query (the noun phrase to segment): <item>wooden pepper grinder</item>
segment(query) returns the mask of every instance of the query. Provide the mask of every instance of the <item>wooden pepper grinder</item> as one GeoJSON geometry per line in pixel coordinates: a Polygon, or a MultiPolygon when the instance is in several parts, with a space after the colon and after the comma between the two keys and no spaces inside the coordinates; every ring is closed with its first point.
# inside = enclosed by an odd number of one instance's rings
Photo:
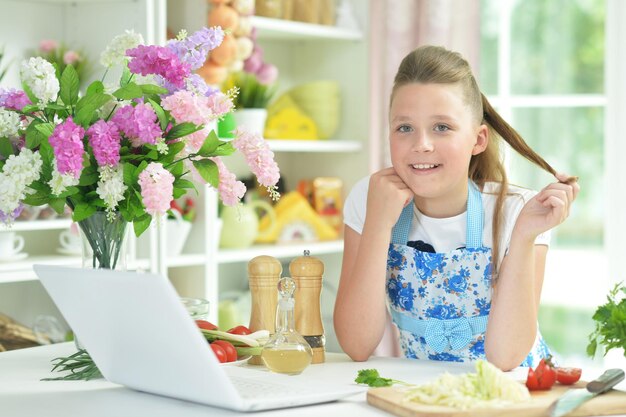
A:
{"type": "Polygon", "coordinates": [[[322,277],[324,270],[324,264],[317,258],[309,256],[309,250],[304,250],[304,256],[293,259],[289,266],[290,275],[296,283],[295,300],[295,321],[296,331],[300,333],[309,344],[313,352],[312,364],[321,363],[325,362],[325,341],[324,330],[321,315],[321,301],[322,277]]]}
{"type": "MultiPolygon", "coordinates": [[[[251,315],[249,328],[253,332],[260,330],[268,330],[272,335],[275,331],[275,323],[278,295],[277,285],[282,273],[282,265],[277,259],[270,256],[261,255],[256,257],[249,261],[248,266],[249,287],[251,292],[251,315]]],[[[260,356],[252,356],[248,362],[249,364],[258,365],[264,365],[260,356]]]]}

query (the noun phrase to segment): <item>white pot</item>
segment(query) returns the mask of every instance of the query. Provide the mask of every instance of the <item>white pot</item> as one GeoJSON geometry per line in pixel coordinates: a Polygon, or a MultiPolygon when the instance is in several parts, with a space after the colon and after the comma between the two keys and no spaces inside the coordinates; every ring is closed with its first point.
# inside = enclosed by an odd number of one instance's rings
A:
{"type": "Polygon", "coordinates": [[[261,108],[238,109],[232,113],[234,119],[237,127],[242,127],[252,132],[263,135],[265,124],[267,117],[267,109],[261,108]]]}
{"type": "Polygon", "coordinates": [[[176,210],[172,210],[176,219],[167,219],[166,224],[166,234],[167,238],[166,245],[166,252],[168,256],[176,256],[181,254],[185,243],[192,226],[191,222],[185,221],[176,210]]]}

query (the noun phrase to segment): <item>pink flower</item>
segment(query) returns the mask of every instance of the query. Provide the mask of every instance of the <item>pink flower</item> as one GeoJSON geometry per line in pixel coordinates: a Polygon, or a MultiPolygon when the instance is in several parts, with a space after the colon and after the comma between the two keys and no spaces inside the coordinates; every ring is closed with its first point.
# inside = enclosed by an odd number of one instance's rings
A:
{"type": "Polygon", "coordinates": [[[272,84],[277,79],[278,75],[278,71],[276,67],[272,64],[264,63],[259,69],[256,74],[258,79],[259,83],[266,85],[272,84]]]}
{"type": "Polygon", "coordinates": [[[168,110],[177,123],[188,122],[200,125],[207,123],[211,114],[211,110],[208,104],[208,98],[204,96],[199,96],[187,90],[180,90],[163,99],[161,104],[164,109],[168,110]]]}
{"type": "Polygon", "coordinates": [[[77,52],[72,50],[68,50],[64,55],[63,58],[63,62],[67,65],[71,65],[79,61],[80,60],[80,56],[77,52]]]}
{"type": "Polygon", "coordinates": [[[9,110],[16,110],[20,111],[27,105],[33,104],[32,103],[24,91],[12,89],[0,89],[0,107],[4,107],[9,110]]]}
{"type": "Polygon", "coordinates": [[[53,149],[56,160],[59,173],[64,174],[71,173],[75,178],[79,178],[82,170],[84,147],[82,140],[85,133],[84,129],[80,125],[76,125],[73,121],[71,116],[62,123],[56,126],[52,134],[49,138],[49,142],[53,149]]]}
{"type": "Polygon", "coordinates": [[[117,110],[111,119],[130,141],[133,147],[139,147],[145,144],[156,144],[158,139],[162,136],[162,132],[157,122],[157,116],[153,109],[150,105],[141,103],[134,107],[131,105],[124,106],[117,110]]]}
{"type": "Polygon", "coordinates": [[[179,58],[175,52],[166,47],[153,45],[140,45],[137,47],[126,51],[126,55],[133,58],[128,65],[131,72],[143,75],[155,74],[160,76],[180,89],[185,87],[185,78],[190,75],[190,64],[181,62],[179,58]]]}
{"type": "Polygon", "coordinates": [[[279,179],[280,175],[278,166],[274,160],[274,155],[267,144],[259,134],[250,132],[239,127],[235,132],[235,138],[232,143],[235,148],[243,153],[247,163],[251,170],[256,176],[260,184],[269,187],[276,185],[279,179]]]}
{"type": "Polygon", "coordinates": [[[233,103],[230,97],[220,92],[216,92],[208,97],[208,107],[210,108],[214,118],[218,118],[232,111],[233,109],[233,103]]]}
{"type": "Polygon", "coordinates": [[[116,124],[112,122],[106,122],[103,120],[99,120],[86,131],[89,140],[89,143],[93,150],[94,155],[99,166],[108,165],[114,167],[118,165],[120,158],[120,135],[119,130],[116,124]]]}
{"type": "Polygon", "coordinates": [[[173,199],[173,183],[175,179],[173,175],[163,167],[161,163],[151,162],[139,175],[138,182],[141,188],[142,199],[147,213],[153,216],[163,214],[168,210],[173,199]]]}
{"type": "Polygon", "coordinates": [[[57,49],[58,47],[58,42],[54,40],[50,39],[45,39],[40,41],[39,46],[39,50],[44,53],[49,53],[57,49]]]}
{"type": "Polygon", "coordinates": [[[233,173],[229,172],[222,160],[218,157],[208,158],[215,162],[218,168],[219,176],[219,181],[218,192],[223,203],[227,206],[233,206],[238,203],[245,193],[246,189],[245,185],[240,181],[236,180],[236,177],[233,173]]]}

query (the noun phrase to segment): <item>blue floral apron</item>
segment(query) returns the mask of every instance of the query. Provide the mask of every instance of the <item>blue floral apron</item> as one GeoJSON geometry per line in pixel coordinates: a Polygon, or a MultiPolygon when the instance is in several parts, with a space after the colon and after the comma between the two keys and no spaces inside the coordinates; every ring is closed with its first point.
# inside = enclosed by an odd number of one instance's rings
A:
{"type": "MultiPolygon", "coordinates": [[[[422,252],[406,245],[413,217],[413,203],[405,207],[392,232],[392,239],[388,253],[386,289],[390,313],[393,321],[400,330],[400,344],[405,356],[409,358],[463,362],[485,359],[484,342],[492,296],[491,279],[491,249],[482,245],[483,220],[484,216],[481,194],[476,185],[470,180],[467,207],[466,247],[446,253],[422,252]]],[[[530,353],[521,366],[536,366],[540,359],[549,356],[550,352],[539,332],[530,353]]]]}

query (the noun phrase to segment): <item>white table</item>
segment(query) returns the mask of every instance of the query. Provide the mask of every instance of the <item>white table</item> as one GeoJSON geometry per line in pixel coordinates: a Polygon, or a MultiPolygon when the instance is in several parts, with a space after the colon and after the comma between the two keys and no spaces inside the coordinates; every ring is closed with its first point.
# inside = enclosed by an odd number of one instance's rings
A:
{"type": "MultiPolygon", "coordinates": [[[[89,416],[126,417],[147,416],[154,417],[233,416],[237,415],[256,416],[290,416],[307,417],[356,416],[363,417],[391,415],[366,404],[364,392],[336,402],[296,408],[246,414],[134,391],[101,379],[89,381],[40,381],[42,377],[59,376],[51,373],[51,359],[72,354],[75,350],[73,343],[60,344],[0,353],[0,417],[41,416],[52,417],[89,416]]],[[[360,369],[377,368],[382,376],[414,383],[422,383],[432,380],[445,371],[456,373],[473,371],[473,365],[388,358],[372,358],[366,362],[356,363],[343,354],[327,354],[327,363],[312,365],[295,378],[320,377],[336,380],[353,381],[360,369]]],[[[591,378],[597,375],[584,375],[591,378]]]]}

